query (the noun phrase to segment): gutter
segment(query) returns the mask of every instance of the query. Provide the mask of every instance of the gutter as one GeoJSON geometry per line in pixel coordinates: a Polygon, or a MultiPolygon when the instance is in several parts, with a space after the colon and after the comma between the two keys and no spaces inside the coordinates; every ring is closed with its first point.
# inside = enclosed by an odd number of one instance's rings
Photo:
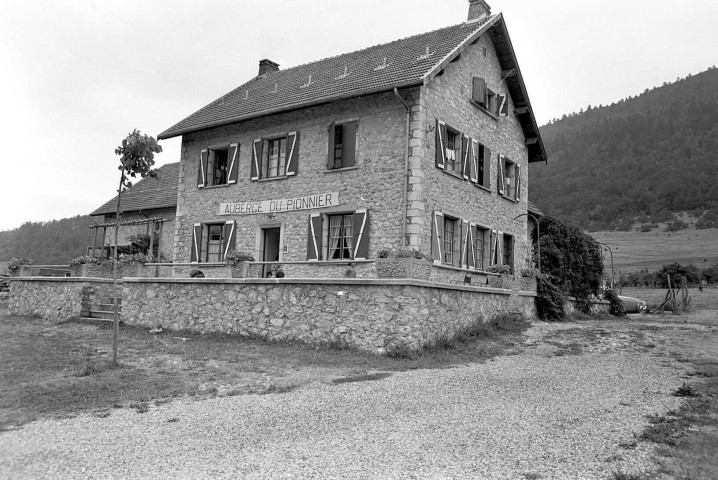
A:
{"type": "Polygon", "coordinates": [[[402,203],[403,216],[402,223],[402,233],[400,245],[405,248],[406,244],[407,222],[408,207],[408,203],[407,199],[408,195],[408,178],[409,150],[410,117],[410,107],[406,101],[400,95],[396,86],[393,90],[395,95],[402,103],[406,110],[406,125],[405,134],[406,142],[404,164],[404,181],[402,203]]]}

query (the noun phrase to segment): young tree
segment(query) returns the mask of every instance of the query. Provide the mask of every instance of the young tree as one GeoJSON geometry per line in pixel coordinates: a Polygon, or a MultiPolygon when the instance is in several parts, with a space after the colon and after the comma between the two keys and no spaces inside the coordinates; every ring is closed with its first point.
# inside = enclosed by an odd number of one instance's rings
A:
{"type": "Polygon", "coordinates": [[[154,168],[154,154],[162,152],[162,148],[153,137],[143,134],[135,128],[126,138],[122,140],[122,144],[115,149],[115,154],[120,156],[120,164],[118,168],[121,172],[121,179],[119,184],[115,222],[113,266],[113,364],[117,365],[118,338],[119,330],[117,276],[118,256],[117,252],[120,224],[122,192],[133,185],[129,178],[143,177],[156,177],[156,172],[154,168]]]}

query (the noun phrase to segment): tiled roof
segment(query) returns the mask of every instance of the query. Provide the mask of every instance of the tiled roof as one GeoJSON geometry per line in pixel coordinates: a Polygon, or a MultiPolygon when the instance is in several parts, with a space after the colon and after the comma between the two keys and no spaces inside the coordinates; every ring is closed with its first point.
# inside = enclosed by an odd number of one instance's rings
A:
{"type": "Polygon", "coordinates": [[[527,209],[528,213],[530,213],[538,217],[544,215],[544,213],[534,204],[530,201],[528,201],[528,205],[527,209]]]}
{"type": "MultiPolygon", "coordinates": [[[[157,170],[157,178],[148,177],[141,180],[125,191],[122,197],[122,211],[127,212],[165,208],[176,208],[177,200],[180,162],[165,164],[157,170]]],[[[116,213],[117,195],[89,215],[94,216],[116,213]]]]}
{"type": "Polygon", "coordinates": [[[274,72],[253,79],[191,115],[160,134],[159,139],[165,139],[203,129],[263,115],[324,102],[419,84],[436,69],[443,66],[456,50],[476,34],[500,18],[500,14],[469,23],[463,23],[353,52],[274,72]]]}

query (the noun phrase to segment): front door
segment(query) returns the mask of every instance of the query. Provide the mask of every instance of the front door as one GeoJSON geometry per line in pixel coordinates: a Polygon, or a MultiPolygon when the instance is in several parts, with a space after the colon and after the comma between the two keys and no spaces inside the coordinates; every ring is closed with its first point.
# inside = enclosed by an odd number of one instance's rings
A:
{"type": "MultiPolygon", "coordinates": [[[[278,262],[280,254],[280,228],[262,228],[262,249],[263,251],[261,261],[268,262],[278,262]]],[[[276,265],[264,265],[262,277],[266,277],[268,272],[276,269],[276,265]]]]}

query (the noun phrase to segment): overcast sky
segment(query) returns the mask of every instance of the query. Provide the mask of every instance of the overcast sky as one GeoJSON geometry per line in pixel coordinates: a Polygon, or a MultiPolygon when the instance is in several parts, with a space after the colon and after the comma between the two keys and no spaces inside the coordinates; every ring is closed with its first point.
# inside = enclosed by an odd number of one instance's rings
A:
{"type": "MultiPolygon", "coordinates": [[[[259,59],[269,58],[285,68],[466,21],[469,0],[248,0],[178,1],[126,0],[115,2],[83,0],[62,1],[4,0],[0,6],[0,168],[0,231],[17,227],[24,222],[57,219],[90,212],[114,196],[119,176],[114,149],[134,127],[154,136],[257,74],[259,59]]],[[[503,12],[538,122],[542,125],[551,119],[590,105],[606,105],[664,82],[702,71],[718,62],[718,1],[620,0],[593,1],[567,0],[490,0],[493,13],[503,12]]],[[[165,151],[156,158],[158,165],[179,161],[180,138],[160,142],[165,151]]]]}

